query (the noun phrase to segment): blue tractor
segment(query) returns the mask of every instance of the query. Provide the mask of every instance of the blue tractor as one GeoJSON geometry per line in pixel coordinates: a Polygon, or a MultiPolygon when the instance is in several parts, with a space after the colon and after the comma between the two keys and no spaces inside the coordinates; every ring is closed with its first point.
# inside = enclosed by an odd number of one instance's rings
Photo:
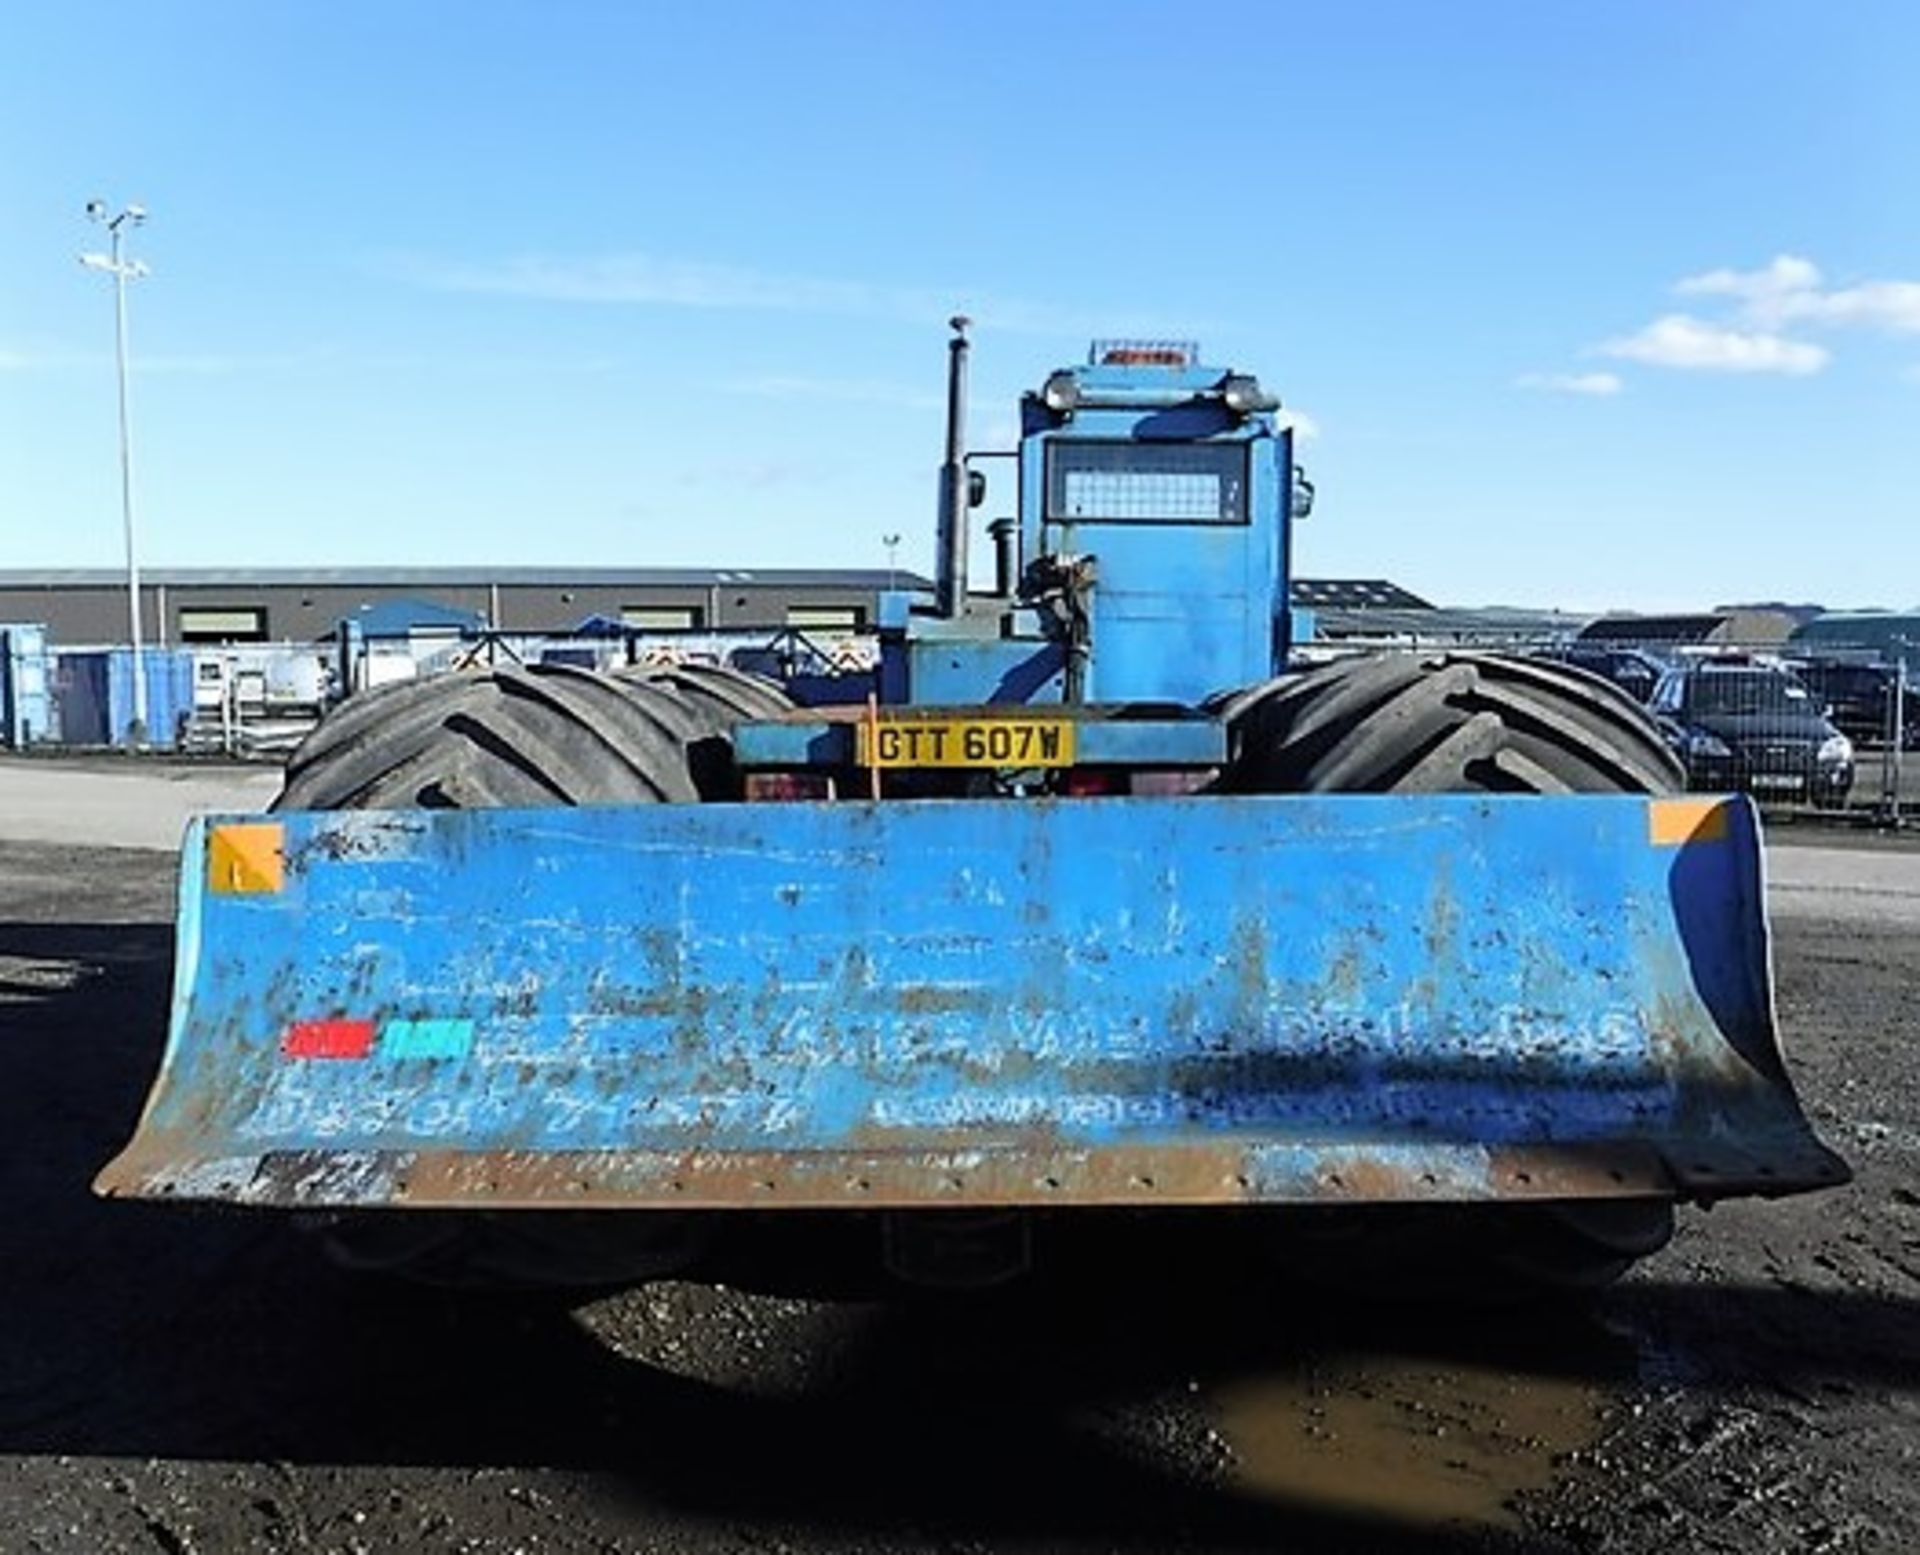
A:
{"type": "Polygon", "coordinates": [[[1402,1247],[1480,1245],[1490,1263],[1579,1284],[1606,1279],[1666,1239],[1675,1202],[1803,1191],[1846,1179],[1799,1109],[1776,1040],[1756,817],[1745,799],[1689,796],[1657,731],[1619,690],[1572,667],[1473,653],[1400,653],[1294,668],[1290,528],[1311,504],[1278,403],[1253,377],[1204,365],[1185,343],[1108,342],[1025,397],[1018,455],[968,458],[962,421],[969,343],[955,320],[935,597],[885,596],[874,670],[801,707],[777,684],[713,666],[598,673],[563,665],[474,670],[353,697],[296,753],[272,814],[202,818],[186,837],[170,1044],[136,1136],[100,1176],[101,1192],[296,1210],[323,1220],[341,1257],[436,1278],[606,1282],[700,1269],[718,1245],[833,1233],[909,1278],[959,1284],[1008,1276],[1033,1255],[1033,1230],[1128,1212],[1256,1206],[1271,1222],[1391,1226],[1402,1247]],[[969,591],[966,537],[989,472],[1012,470],[1020,518],[996,523],[993,588],[969,591]]]}

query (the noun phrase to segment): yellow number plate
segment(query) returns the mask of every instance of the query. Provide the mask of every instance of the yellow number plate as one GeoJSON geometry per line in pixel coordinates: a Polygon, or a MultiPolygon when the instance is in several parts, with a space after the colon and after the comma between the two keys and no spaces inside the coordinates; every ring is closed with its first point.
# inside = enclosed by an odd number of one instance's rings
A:
{"type": "Polygon", "coordinates": [[[1005,718],[979,719],[960,718],[863,722],[858,725],[857,760],[861,766],[884,768],[970,768],[1011,769],[1069,767],[1075,760],[1075,725],[1069,720],[1005,718]]]}

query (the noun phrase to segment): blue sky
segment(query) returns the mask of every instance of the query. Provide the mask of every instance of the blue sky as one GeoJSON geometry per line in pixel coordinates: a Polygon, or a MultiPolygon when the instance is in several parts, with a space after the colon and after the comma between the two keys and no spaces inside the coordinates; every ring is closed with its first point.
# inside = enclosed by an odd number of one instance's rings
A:
{"type": "Polygon", "coordinates": [[[930,561],[945,315],[976,316],[974,440],[1005,440],[1017,395],[1102,332],[1198,335],[1216,360],[1254,370],[1305,418],[1320,506],[1300,540],[1303,573],[1388,576],[1444,602],[1659,608],[1773,596],[1851,605],[1920,603],[1920,6],[1673,3],[1254,6],[809,4],[15,4],[0,9],[0,567],[119,564],[109,285],[74,262],[100,238],[81,216],[88,197],[149,206],[131,314],[142,557],[152,564],[432,563],[882,565],[889,531],[908,565],[930,561]]]}

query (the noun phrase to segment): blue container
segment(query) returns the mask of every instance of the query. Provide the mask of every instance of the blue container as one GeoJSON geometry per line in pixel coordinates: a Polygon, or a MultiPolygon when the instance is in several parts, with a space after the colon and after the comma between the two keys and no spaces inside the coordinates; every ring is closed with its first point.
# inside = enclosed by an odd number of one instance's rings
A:
{"type": "Polygon", "coordinates": [[[51,661],[44,624],[8,624],[0,627],[0,742],[15,750],[46,743],[55,738],[54,707],[51,686],[51,661]]]}
{"type": "MultiPolygon", "coordinates": [[[[133,653],[129,647],[66,651],[58,654],[58,689],[62,738],[70,745],[128,745],[134,716],[133,653]]],[[[185,649],[148,648],[142,654],[147,694],[147,746],[163,749],[175,748],[192,710],[192,654],[185,649]]]]}
{"type": "MultiPolygon", "coordinates": [[[[193,655],[187,650],[146,648],[142,653],[147,705],[146,744],[158,748],[176,748],[193,709],[193,655]]],[[[133,653],[130,648],[114,648],[109,652],[109,701],[112,717],[112,744],[127,744],[134,715],[133,653]]]]}
{"type": "Polygon", "coordinates": [[[101,746],[108,743],[105,652],[101,650],[63,650],[55,656],[55,687],[62,743],[75,746],[101,746]]]}

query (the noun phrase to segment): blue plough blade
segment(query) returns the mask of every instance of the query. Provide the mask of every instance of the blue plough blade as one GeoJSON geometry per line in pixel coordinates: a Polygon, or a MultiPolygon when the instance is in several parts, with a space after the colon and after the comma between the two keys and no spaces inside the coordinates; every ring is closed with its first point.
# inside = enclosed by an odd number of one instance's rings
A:
{"type": "Polygon", "coordinates": [[[1775,1036],[1757,821],[1744,799],[1205,796],[1042,801],[753,804],[584,810],[292,814],[197,821],[186,839],[170,1042],[135,1139],[99,1176],[100,1192],[285,1206],[816,1207],[1396,1201],[1785,1194],[1847,1179],[1799,1110],[1775,1036]]]}

